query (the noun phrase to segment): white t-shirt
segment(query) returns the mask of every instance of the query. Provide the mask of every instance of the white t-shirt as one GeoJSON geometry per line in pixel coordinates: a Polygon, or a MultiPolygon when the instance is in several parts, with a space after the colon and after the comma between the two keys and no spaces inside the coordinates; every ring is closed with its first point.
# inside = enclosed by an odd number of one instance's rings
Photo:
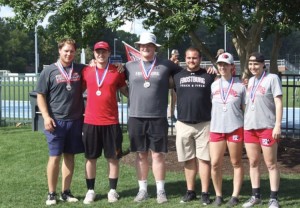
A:
{"type": "Polygon", "coordinates": [[[243,127],[244,119],[242,108],[242,104],[245,102],[246,90],[245,86],[241,82],[238,78],[233,78],[233,83],[228,95],[228,97],[225,104],[221,97],[221,93],[220,86],[222,86],[225,96],[230,84],[230,82],[220,78],[213,83],[211,87],[212,95],[212,109],[211,116],[212,114],[210,129],[211,132],[220,133],[230,133],[239,128],[243,127]],[[222,82],[222,85],[219,83],[222,82]]]}
{"type": "Polygon", "coordinates": [[[282,86],[279,77],[275,74],[266,74],[257,88],[254,99],[253,103],[250,96],[254,83],[258,83],[257,78],[253,77],[250,78],[247,91],[245,116],[244,127],[245,130],[258,129],[274,128],[276,119],[276,112],[274,98],[278,96],[282,95],[282,86]]]}

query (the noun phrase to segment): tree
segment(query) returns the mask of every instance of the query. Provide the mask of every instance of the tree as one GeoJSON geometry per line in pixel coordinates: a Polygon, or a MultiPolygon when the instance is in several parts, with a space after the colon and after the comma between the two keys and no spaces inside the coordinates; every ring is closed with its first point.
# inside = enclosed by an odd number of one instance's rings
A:
{"type": "Polygon", "coordinates": [[[205,55],[209,60],[214,61],[214,54],[209,47],[203,40],[203,34],[196,33],[202,22],[206,25],[211,33],[215,32],[218,27],[226,25],[229,31],[232,35],[232,41],[241,62],[241,68],[246,69],[247,58],[250,53],[257,50],[262,38],[266,38],[274,33],[274,41],[273,48],[270,55],[271,59],[271,70],[274,72],[278,71],[276,62],[282,38],[291,32],[291,28],[299,28],[300,17],[298,12],[300,5],[296,1],[286,0],[278,0],[274,1],[264,0],[250,1],[252,0],[196,0],[185,1],[179,0],[166,0],[162,1],[156,0],[151,1],[137,0],[133,1],[125,0],[108,1],[104,0],[88,0],[82,1],[78,0],[54,1],[56,0],[40,1],[0,0],[0,3],[8,5],[12,7],[16,13],[16,19],[27,25],[32,27],[37,21],[44,18],[44,16],[50,12],[54,12],[61,17],[59,22],[63,31],[60,35],[68,33],[75,34],[79,34],[82,30],[86,36],[81,40],[84,44],[89,38],[88,29],[95,27],[99,24],[105,24],[115,29],[127,21],[131,21],[137,18],[141,18],[145,19],[144,24],[146,28],[154,25],[156,33],[163,33],[167,30],[171,32],[170,42],[174,42],[188,34],[194,45],[200,48],[205,55]]]}
{"type": "Polygon", "coordinates": [[[12,72],[17,72],[24,73],[29,71],[33,69],[34,61],[34,53],[33,34],[24,30],[17,28],[16,24],[10,23],[5,21],[0,18],[0,58],[0,69],[10,70],[12,72]]]}

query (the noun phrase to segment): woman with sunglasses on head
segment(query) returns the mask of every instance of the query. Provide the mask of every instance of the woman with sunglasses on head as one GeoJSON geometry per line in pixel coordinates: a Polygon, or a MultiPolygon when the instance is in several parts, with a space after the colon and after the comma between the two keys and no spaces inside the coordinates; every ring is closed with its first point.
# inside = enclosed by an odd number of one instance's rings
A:
{"type": "Polygon", "coordinates": [[[278,195],[280,176],[277,161],[278,142],[281,134],[281,124],[283,108],[282,101],[282,86],[278,76],[267,72],[265,65],[265,59],[263,55],[257,51],[249,55],[248,67],[253,76],[249,80],[247,92],[244,126],[244,138],[245,146],[250,166],[250,176],[252,188],[252,195],[248,201],[243,204],[243,208],[252,207],[257,204],[261,204],[260,175],[260,171],[259,166],[262,155],[268,169],[269,175],[271,194],[270,192],[269,208],[278,208],[279,206],[277,194],[278,195]]]}
{"type": "Polygon", "coordinates": [[[229,53],[226,52],[219,55],[217,62],[218,71],[221,76],[221,78],[215,81],[211,86],[212,96],[212,115],[210,133],[210,145],[211,167],[211,174],[216,196],[214,203],[215,206],[220,206],[223,204],[222,185],[222,169],[225,150],[228,148],[233,169],[233,190],[231,198],[226,205],[230,207],[236,206],[239,202],[239,195],[243,180],[244,172],[242,162],[243,138],[243,127],[244,119],[243,114],[246,93],[246,89],[242,82],[238,78],[233,76],[235,69],[233,56],[229,53]]]}

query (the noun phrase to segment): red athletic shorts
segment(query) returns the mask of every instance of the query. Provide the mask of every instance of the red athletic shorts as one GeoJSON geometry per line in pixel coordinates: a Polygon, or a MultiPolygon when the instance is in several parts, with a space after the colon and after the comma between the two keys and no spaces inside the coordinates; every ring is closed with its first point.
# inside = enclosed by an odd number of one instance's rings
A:
{"type": "Polygon", "coordinates": [[[247,143],[259,143],[263,146],[272,146],[274,143],[280,141],[272,137],[272,133],[273,129],[261,129],[255,130],[251,129],[253,130],[244,130],[244,142],[247,143]]]}
{"type": "Polygon", "coordinates": [[[244,131],[242,126],[241,128],[239,128],[230,133],[220,133],[210,132],[210,142],[216,142],[226,140],[230,142],[241,142],[243,141],[244,131]]]}

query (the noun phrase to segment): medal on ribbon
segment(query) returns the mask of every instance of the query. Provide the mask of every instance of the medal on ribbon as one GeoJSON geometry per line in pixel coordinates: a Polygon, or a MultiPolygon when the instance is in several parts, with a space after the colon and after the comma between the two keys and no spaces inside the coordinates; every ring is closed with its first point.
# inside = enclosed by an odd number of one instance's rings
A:
{"type": "Polygon", "coordinates": [[[109,63],[107,63],[107,65],[104,70],[104,72],[101,78],[100,79],[97,66],[95,67],[96,79],[96,80],[98,88],[97,92],[96,90],[96,95],[99,96],[102,94],[100,90],[101,85],[102,86],[108,71],[109,65],[109,63]]]}
{"type": "Polygon", "coordinates": [[[155,57],[153,62],[149,68],[147,69],[146,69],[143,61],[141,60],[142,71],[144,78],[145,81],[143,86],[145,87],[143,88],[149,88],[151,85],[149,80],[151,75],[152,70],[153,71],[156,61],[156,57],[155,57]]]}
{"type": "Polygon", "coordinates": [[[71,84],[71,80],[73,71],[73,61],[71,67],[71,68],[69,72],[69,75],[66,71],[60,62],[61,61],[57,61],[57,66],[62,76],[66,79],[67,83],[66,88],[69,92],[70,91],[72,90],[71,84]]]}
{"type": "Polygon", "coordinates": [[[256,92],[262,81],[266,73],[266,71],[263,72],[256,85],[255,78],[254,79],[252,88],[250,93],[250,97],[252,102],[250,109],[253,111],[255,110],[255,106],[254,103],[256,92]]]}
{"type": "Polygon", "coordinates": [[[230,83],[225,93],[222,85],[222,80],[221,78],[219,82],[220,86],[220,93],[221,99],[223,103],[223,111],[226,112],[227,110],[226,103],[233,85],[234,81],[233,77],[231,77],[230,83]]]}

